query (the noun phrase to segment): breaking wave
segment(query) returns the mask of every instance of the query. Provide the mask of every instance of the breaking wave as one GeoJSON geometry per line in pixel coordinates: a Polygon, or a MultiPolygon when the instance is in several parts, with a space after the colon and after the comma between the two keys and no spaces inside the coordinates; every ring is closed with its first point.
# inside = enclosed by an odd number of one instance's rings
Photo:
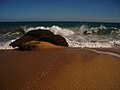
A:
{"type": "Polygon", "coordinates": [[[18,33],[18,31],[13,33],[10,32],[5,34],[0,34],[0,49],[11,49],[13,48],[8,45],[15,40],[17,38],[23,35],[23,31],[24,30],[24,33],[26,33],[32,30],[36,30],[41,29],[49,30],[55,34],[55,35],[57,34],[61,35],[65,38],[68,43],[70,47],[79,47],[84,48],[82,47],[98,48],[105,48],[116,47],[120,47],[120,29],[115,27],[106,27],[103,25],[102,25],[98,27],[90,27],[90,29],[87,25],[83,25],[80,27],[68,28],[64,28],[57,26],[54,25],[51,27],[40,26],[36,27],[24,27],[23,26],[23,30],[19,31],[18,33]],[[21,31],[22,33],[20,33],[21,31]]]}

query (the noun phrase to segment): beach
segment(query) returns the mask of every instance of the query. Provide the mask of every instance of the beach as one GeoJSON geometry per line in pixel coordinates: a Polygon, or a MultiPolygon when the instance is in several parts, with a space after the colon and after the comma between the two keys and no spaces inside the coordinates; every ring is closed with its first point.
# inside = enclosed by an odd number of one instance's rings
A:
{"type": "MultiPolygon", "coordinates": [[[[49,47],[45,48],[37,48],[36,50],[30,51],[9,50],[0,50],[0,89],[3,90],[120,90],[120,59],[119,54],[120,56],[120,51],[115,52],[117,51],[114,50],[113,55],[108,54],[104,53],[98,53],[90,49],[86,48],[81,49],[81,48],[58,47],[56,47],[50,46],[54,48],[49,47]]],[[[100,49],[105,52],[111,51],[109,50],[105,49],[100,49]]],[[[94,49],[98,51],[100,50],[94,49]]]]}
{"type": "Polygon", "coordinates": [[[120,90],[120,0],[92,0],[90,1],[86,0],[0,0],[0,90],[120,90]]]}

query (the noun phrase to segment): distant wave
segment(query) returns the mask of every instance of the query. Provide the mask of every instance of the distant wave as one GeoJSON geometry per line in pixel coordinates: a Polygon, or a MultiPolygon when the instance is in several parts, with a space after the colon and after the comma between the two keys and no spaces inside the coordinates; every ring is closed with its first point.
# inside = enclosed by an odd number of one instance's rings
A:
{"type": "Polygon", "coordinates": [[[83,47],[98,48],[105,48],[116,47],[120,47],[120,29],[115,27],[110,27],[108,28],[103,25],[101,25],[98,27],[93,27],[89,28],[87,25],[83,25],[80,27],[68,28],[64,28],[57,26],[54,25],[51,27],[40,26],[36,27],[23,27],[20,29],[13,31],[15,32],[11,31],[10,31],[6,33],[2,34],[0,34],[0,49],[13,49],[9,46],[9,42],[10,43],[17,38],[21,36],[25,33],[30,32],[28,31],[42,29],[49,30],[55,34],[58,34],[63,36],[67,41],[69,45],[69,47],[78,47],[85,48],[83,47]]]}

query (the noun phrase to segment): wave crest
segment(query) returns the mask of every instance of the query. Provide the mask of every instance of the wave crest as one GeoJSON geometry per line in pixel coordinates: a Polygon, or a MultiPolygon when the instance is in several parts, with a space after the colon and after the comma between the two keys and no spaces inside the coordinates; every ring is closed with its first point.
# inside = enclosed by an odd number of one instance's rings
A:
{"type": "MultiPolygon", "coordinates": [[[[82,47],[98,48],[105,48],[116,47],[120,47],[120,29],[114,27],[110,27],[108,28],[103,25],[102,25],[99,27],[89,27],[86,25],[82,25],[81,27],[69,28],[64,28],[57,26],[53,25],[52,27],[46,27],[42,26],[34,27],[23,27],[24,32],[26,33],[32,30],[36,30],[41,29],[49,30],[55,34],[57,34],[61,35],[65,38],[68,43],[70,47],[79,47],[84,48],[82,47]]],[[[15,38],[12,38],[5,42],[1,42],[0,40],[0,49],[12,49],[9,45],[15,38]]],[[[17,35],[16,38],[21,37],[19,35],[15,33],[13,34],[7,33],[8,36],[13,37],[15,35],[17,35]]]]}

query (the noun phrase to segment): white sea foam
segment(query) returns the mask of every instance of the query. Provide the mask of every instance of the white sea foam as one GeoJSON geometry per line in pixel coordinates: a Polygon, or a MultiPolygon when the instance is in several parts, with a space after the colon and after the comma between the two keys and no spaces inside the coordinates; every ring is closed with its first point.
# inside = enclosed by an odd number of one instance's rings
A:
{"type": "MultiPolygon", "coordinates": [[[[26,33],[32,30],[36,30],[41,29],[49,30],[55,34],[55,35],[57,34],[61,35],[65,38],[68,43],[70,47],[80,47],[84,48],[82,47],[98,48],[105,48],[116,47],[120,47],[120,39],[116,39],[110,38],[104,36],[92,35],[92,30],[94,30],[94,32],[98,32],[96,31],[100,29],[103,30],[101,29],[105,30],[107,29],[106,27],[102,25],[99,27],[93,27],[89,28],[88,26],[84,25],[80,26],[82,27],[77,28],[77,30],[69,28],[70,29],[62,28],[58,26],[53,25],[52,27],[43,27],[45,26],[34,27],[24,28],[24,30],[26,33]],[[86,29],[87,31],[90,35],[84,35],[83,33],[86,29]]],[[[0,49],[11,49],[13,48],[8,45],[14,40],[12,40],[10,38],[10,40],[6,42],[1,42],[0,40],[0,49]]],[[[120,34],[120,30],[118,28],[118,34],[120,34]]],[[[8,36],[11,34],[9,33],[5,34],[8,36]]],[[[12,37],[12,34],[11,35],[12,37]]]]}
{"type": "Polygon", "coordinates": [[[118,57],[120,58],[120,55],[115,53],[109,52],[100,51],[93,49],[85,49],[88,50],[101,54],[104,54],[113,56],[118,57]]]}
{"type": "Polygon", "coordinates": [[[74,32],[70,30],[62,28],[58,26],[53,25],[52,27],[43,27],[43,26],[32,28],[34,27],[26,28],[23,30],[26,32],[30,32],[28,31],[41,29],[44,30],[42,29],[49,30],[55,34],[59,34],[63,36],[67,36],[73,34],[74,34],[74,32]]]}
{"type": "Polygon", "coordinates": [[[87,47],[94,48],[92,47],[99,48],[105,48],[114,47],[115,45],[118,46],[120,45],[120,40],[115,40],[113,39],[111,40],[107,38],[102,37],[104,38],[102,38],[97,36],[93,36],[92,34],[92,36],[88,35],[89,36],[82,35],[85,30],[86,30],[90,33],[92,32],[89,30],[93,30],[94,29],[96,31],[99,29],[107,29],[105,26],[101,25],[100,27],[96,27],[94,28],[95,27],[89,28],[88,26],[84,25],[82,25],[78,31],[68,29],[62,28],[58,26],[53,25],[52,27],[43,27],[43,26],[32,28],[34,27],[32,27],[25,29],[25,32],[27,32],[31,30],[44,29],[49,30],[55,34],[59,34],[63,36],[64,38],[65,36],[65,38],[68,43],[70,47],[87,47]],[[95,42],[92,42],[93,41],[95,42]]]}
{"type": "Polygon", "coordinates": [[[17,37],[14,39],[1,42],[3,41],[0,41],[0,50],[1,50],[14,49],[11,45],[10,47],[10,43],[14,42],[16,39],[20,38],[21,37],[17,37]]]}
{"type": "Polygon", "coordinates": [[[16,41],[14,40],[16,39],[5,42],[0,42],[0,49],[2,50],[11,49],[15,49],[13,47],[9,45],[10,43],[16,41]]]}

